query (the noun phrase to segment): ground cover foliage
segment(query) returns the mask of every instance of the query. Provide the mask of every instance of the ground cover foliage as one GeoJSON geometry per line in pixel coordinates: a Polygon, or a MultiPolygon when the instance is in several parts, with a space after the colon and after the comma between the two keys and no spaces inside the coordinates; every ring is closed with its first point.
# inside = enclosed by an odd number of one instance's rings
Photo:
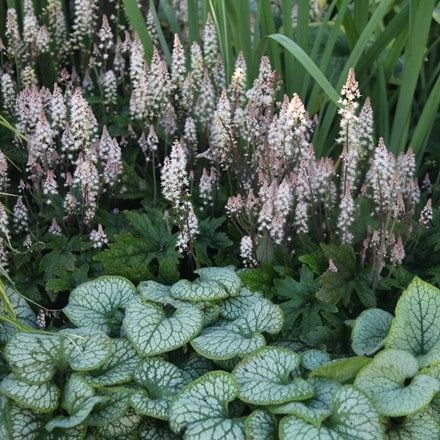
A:
{"type": "Polygon", "coordinates": [[[0,438],[12,439],[117,438],[183,439],[437,439],[440,435],[439,391],[440,339],[440,223],[438,195],[439,16],[435,2],[391,1],[183,1],[9,0],[0,4],[0,438]]]}

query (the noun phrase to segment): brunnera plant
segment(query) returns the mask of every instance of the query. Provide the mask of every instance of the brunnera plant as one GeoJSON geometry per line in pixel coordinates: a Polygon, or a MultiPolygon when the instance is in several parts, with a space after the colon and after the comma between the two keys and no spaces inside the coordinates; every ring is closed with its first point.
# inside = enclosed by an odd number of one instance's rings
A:
{"type": "Polygon", "coordinates": [[[353,322],[352,339],[354,356],[334,359],[324,351],[304,348],[297,340],[282,338],[283,316],[281,308],[262,296],[247,289],[231,266],[199,269],[196,281],[181,280],[170,286],[151,281],[141,282],[137,288],[124,277],[106,276],[82,284],[72,292],[64,312],[71,325],[40,331],[36,329],[36,318],[19,293],[8,285],[3,292],[1,340],[5,347],[1,358],[3,377],[0,387],[0,430],[2,438],[51,439],[178,439],[199,440],[218,438],[223,440],[343,438],[348,440],[437,439],[440,434],[440,290],[416,278],[402,295],[396,307],[395,316],[379,309],[368,309],[353,322]]]}

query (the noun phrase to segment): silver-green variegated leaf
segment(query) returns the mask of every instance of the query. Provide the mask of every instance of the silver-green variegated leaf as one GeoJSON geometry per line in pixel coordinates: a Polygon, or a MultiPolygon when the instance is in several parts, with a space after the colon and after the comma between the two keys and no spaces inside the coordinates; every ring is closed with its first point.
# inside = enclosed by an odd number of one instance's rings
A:
{"type": "Polygon", "coordinates": [[[386,423],[386,430],[385,439],[388,440],[438,440],[440,437],[440,424],[426,411],[414,414],[396,422],[389,420],[386,423]]]}
{"type": "Polygon", "coordinates": [[[64,312],[73,324],[79,327],[86,327],[108,333],[118,333],[124,314],[124,310],[128,303],[129,303],[138,296],[135,286],[125,278],[116,276],[105,276],[82,284],[73,290],[70,295],[68,305],[64,308],[64,312]]]}
{"type": "Polygon", "coordinates": [[[283,313],[280,307],[265,298],[262,297],[255,300],[252,306],[247,309],[241,316],[233,321],[234,325],[239,327],[245,331],[250,332],[256,332],[274,334],[279,333],[283,327],[284,319],[283,313]]]}
{"type": "Polygon", "coordinates": [[[82,424],[87,418],[95,406],[102,403],[107,402],[108,399],[102,396],[96,396],[94,390],[81,376],[74,374],[69,379],[64,387],[61,406],[70,416],[59,416],[52,419],[46,424],[46,430],[50,432],[57,428],[62,430],[74,428],[82,424]]]}
{"type": "Polygon", "coordinates": [[[386,340],[386,347],[389,348],[403,350],[407,351],[414,355],[418,360],[420,367],[432,365],[440,361],[440,290],[416,277],[402,294],[397,304],[395,311],[395,316],[386,340]]]}
{"type": "Polygon", "coordinates": [[[170,293],[172,297],[178,300],[195,302],[206,301],[217,301],[228,297],[229,295],[227,291],[222,286],[216,282],[210,281],[205,281],[197,280],[193,282],[186,280],[180,280],[171,287],[170,293]]]}
{"type": "Polygon", "coordinates": [[[322,421],[331,415],[332,411],[333,400],[337,392],[342,386],[339,382],[328,379],[316,377],[308,379],[309,384],[313,387],[314,393],[312,398],[301,402],[295,401],[269,407],[270,411],[275,414],[287,414],[294,415],[311,424],[317,427],[321,425],[322,421]]]}
{"type": "Polygon", "coordinates": [[[119,385],[130,382],[135,368],[140,363],[140,358],[127,339],[123,338],[118,339],[112,339],[112,353],[109,359],[98,369],[90,372],[86,379],[91,386],[99,387],[119,385]]]}
{"type": "Polygon", "coordinates": [[[220,315],[224,318],[230,320],[234,320],[239,318],[246,313],[248,309],[252,307],[254,303],[262,298],[262,294],[258,292],[253,292],[247,288],[244,287],[239,290],[238,296],[227,299],[221,303],[220,315]]]}
{"type": "Polygon", "coordinates": [[[5,397],[0,395],[0,438],[3,440],[39,440],[39,434],[43,425],[43,418],[41,414],[38,414],[34,411],[20,407],[5,397]]]}
{"type": "MultiPolygon", "coordinates": [[[[29,305],[22,295],[11,286],[5,283],[5,292],[13,309],[15,316],[14,316],[18,323],[32,328],[36,328],[36,317],[29,305]]],[[[16,328],[11,324],[0,321],[0,345],[4,345],[16,332],[16,328]]],[[[6,314],[6,308],[2,300],[0,300],[0,314],[6,314]]]]}
{"type": "Polygon", "coordinates": [[[331,356],[326,352],[321,350],[312,349],[304,351],[301,356],[301,366],[305,369],[311,371],[331,361],[331,356]]]}
{"type": "Polygon", "coordinates": [[[245,440],[244,423],[243,419],[234,419],[230,418],[227,410],[228,406],[238,395],[238,385],[235,379],[231,374],[221,371],[215,371],[206,374],[181,390],[171,403],[169,414],[170,427],[176,433],[184,432],[184,439],[189,440],[205,440],[209,439],[222,440],[245,440]]]}
{"type": "Polygon", "coordinates": [[[140,301],[134,301],[126,307],[126,315],[123,322],[123,327],[126,335],[134,347],[141,356],[152,356],[174,350],[186,344],[199,333],[203,326],[204,316],[202,311],[196,305],[186,304],[178,307],[172,316],[167,316],[162,306],[154,303],[144,303],[140,301]]]}
{"type": "Polygon", "coordinates": [[[291,373],[300,365],[300,356],[297,354],[287,349],[274,347],[267,347],[242,359],[232,372],[239,385],[239,396],[242,401],[256,405],[272,405],[297,400],[304,400],[313,397],[313,389],[311,385],[303,379],[299,377],[292,378],[291,373]]]}
{"type": "Polygon", "coordinates": [[[277,440],[276,421],[273,415],[272,415],[266,411],[258,409],[252,412],[246,419],[245,424],[246,440],[277,440]]]}
{"type": "Polygon", "coordinates": [[[59,395],[59,391],[55,384],[50,383],[46,383],[35,385],[31,385],[19,379],[12,374],[10,374],[0,382],[0,393],[11,399],[20,406],[24,408],[28,408],[37,412],[44,413],[50,412],[54,410],[58,407],[59,395]]]}
{"type": "Polygon", "coordinates": [[[205,328],[200,335],[194,338],[191,342],[192,347],[203,357],[214,360],[226,360],[238,357],[242,357],[246,355],[254,352],[260,348],[264,347],[266,343],[264,336],[256,332],[252,333],[244,332],[238,327],[230,324],[231,325],[221,325],[205,328]]]}
{"type": "Polygon", "coordinates": [[[181,438],[170,431],[167,425],[161,424],[158,421],[148,418],[144,420],[139,428],[138,436],[137,440],[178,440],[181,438]]]}
{"type": "Polygon", "coordinates": [[[372,404],[366,396],[360,391],[351,386],[345,386],[335,393],[331,415],[328,419],[330,424],[318,427],[294,415],[290,415],[283,418],[280,423],[279,430],[279,436],[280,440],[313,440],[317,439],[322,440],[382,440],[384,437],[383,428],[379,417],[372,404]]]}
{"type": "Polygon", "coordinates": [[[438,380],[426,374],[418,374],[418,362],[409,352],[389,349],[383,351],[376,355],[372,362],[360,371],[355,380],[355,385],[369,395],[381,415],[393,417],[399,417],[413,414],[427,407],[436,393],[440,390],[440,384],[438,380]],[[411,378],[411,383],[407,383],[411,378]]]}
{"type": "Polygon", "coordinates": [[[213,362],[195,353],[190,356],[181,366],[181,369],[184,375],[186,383],[188,383],[196,379],[213,370],[213,362]]]}
{"type": "Polygon", "coordinates": [[[383,347],[387,335],[390,328],[393,317],[390,313],[380,309],[370,309],[362,312],[355,321],[352,332],[352,350],[358,355],[371,355],[373,354],[383,347]]]}
{"type": "Polygon", "coordinates": [[[164,305],[172,305],[176,307],[185,303],[181,301],[174,298],[170,295],[171,286],[167,286],[159,283],[155,281],[149,280],[140,283],[138,287],[139,294],[144,301],[148,301],[164,305]]]}
{"type": "Polygon", "coordinates": [[[104,333],[88,328],[80,328],[76,329],[66,329],[59,333],[63,336],[63,358],[70,366],[74,371],[90,371],[101,367],[110,357],[112,353],[112,340],[104,333]]]}
{"type": "Polygon", "coordinates": [[[242,282],[238,275],[235,272],[232,266],[226,267],[212,267],[202,268],[195,271],[199,276],[201,281],[205,282],[206,281],[215,282],[219,284],[228,292],[229,296],[234,296],[238,295],[239,291],[242,286],[242,282]]]}
{"type": "Polygon", "coordinates": [[[108,398],[104,402],[97,404],[87,420],[87,424],[90,426],[103,426],[121,418],[128,412],[130,405],[130,398],[134,391],[134,389],[121,386],[120,387],[104,388],[99,390],[99,395],[108,398]]]}
{"type": "Polygon", "coordinates": [[[142,387],[142,390],[136,391],[131,397],[131,404],[138,413],[159,419],[168,420],[168,409],[171,398],[187,383],[183,371],[170,362],[157,358],[150,358],[143,361],[136,369],[133,377],[135,382],[142,387]]]}
{"type": "Polygon", "coordinates": [[[83,425],[79,425],[72,428],[66,428],[68,429],[60,428],[55,428],[50,432],[46,431],[38,440],[83,440],[86,438],[87,430],[87,426],[83,425]]]}
{"type": "Polygon", "coordinates": [[[48,381],[52,378],[56,371],[56,366],[62,357],[62,338],[57,335],[52,335],[33,333],[17,333],[10,340],[5,348],[5,356],[11,368],[17,377],[22,379],[31,384],[40,384],[48,381]]]}
{"type": "Polygon", "coordinates": [[[143,417],[137,414],[130,408],[124,415],[117,419],[111,421],[103,425],[98,426],[96,429],[96,438],[101,440],[102,439],[114,440],[118,439],[127,439],[133,436],[133,438],[137,438],[137,430],[143,417]]]}

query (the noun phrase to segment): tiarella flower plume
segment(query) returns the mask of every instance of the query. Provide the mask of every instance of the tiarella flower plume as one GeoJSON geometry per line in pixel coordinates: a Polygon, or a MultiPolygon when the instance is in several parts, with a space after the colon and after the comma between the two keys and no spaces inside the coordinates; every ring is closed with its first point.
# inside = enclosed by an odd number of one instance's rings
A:
{"type": "Polygon", "coordinates": [[[213,199],[217,183],[217,174],[214,168],[211,168],[210,172],[207,171],[206,168],[203,168],[202,176],[200,178],[199,190],[202,201],[205,206],[213,205],[213,199]]]}
{"type": "Polygon", "coordinates": [[[23,201],[23,197],[19,196],[14,206],[13,211],[13,223],[15,232],[18,233],[25,232],[29,230],[28,217],[28,210],[26,206],[23,201]]]}
{"type": "Polygon", "coordinates": [[[161,172],[161,176],[162,192],[166,200],[170,202],[174,208],[178,209],[183,200],[183,198],[187,193],[187,189],[189,184],[188,175],[186,168],[187,164],[187,157],[184,149],[180,142],[176,141],[172,147],[170,156],[165,158],[161,172]]]}
{"type": "Polygon", "coordinates": [[[51,125],[52,129],[57,130],[61,130],[64,126],[66,121],[67,113],[67,109],[65,104],[64,97],[62,91],[59,86],[55,83],[53,92],[51,96],[50,105],[50,113],[51,125]]]}
{"type": "Polygon", "coordinates": [[[43,193],[46,197],[46,201],[48,205],[52,203],[52,197],[57,195],[58,194],[57,183],[55,174],[53,170],[49,170],[44,181],[42,189],[43,189],[43,193]]]}
{"type": "Polygon", "coordinates": [[[99,224],[97,228],[97,229],[92,230],[89,237],[90,239],[93,243],[93,247],[99,249],[100,249],[108,243],[108,238],[104,231],[104,230],[101,224],[99,224]]]}
{"type": "Polygon", "coordinates": [[[174,91],[178,91],[181,90],[186,77],[186,65],[185,54],[181,43],[178,34],[175,34],[174,39],[174,44],[172,54],[171,77],[171,83],[174,91]]]}
{"type": "Polygon", "coordinates": [[[117,79],[115,74],[113,70],[109,70],[101,77],[101,81],[104,94],[104,104],[107,110],[110,110],[116,104],[117,96],[117,79]]]}
{"type": "Polygon", "coordinates": [[[9,221],[7,212],[5,207],[0,201],[0,239],[5,237],[5,239],[9,238],[9,221]]]}
{"type": "Polygon", "coordinates": [[[91,38],[93,34],[96,20],[95,12],[97,5],[97,0],[74,0],[74,13],[73,32],[71,38],[71,43],[74,48],[78,49],[83,47],[86,36],[87,37],[91,38]]]}
{"type": "Polygon", "coordinates": [[[178,216],[179,232],[176,246],[178,251],[182,253],[187,251],[190,247],[192,242],[197,236],[199,232],[199,227],[198,220],[194,212],[194,209],[192,204],[189,200],[185,200],[182,204],[177,214],[178,216]]]}
{"type": "Polygon", "coordinates": [[[394,243],[391,250],[391,263],[395,266],[401,265],[405,257],[405,251],[402,239],[403,238],[399,237],[398,238],[394,243]]]}
{"type": "Polygon", "coordinates": [[[194,110],[195,116],[199,124],[204,128],[210,120],[213,113],[215,109],[215,91],[212,82],[209,77],[209,75],[205,72],[203,79],[201,83],[199,96],[194,110]]]}
{"type": "Polygon", "coordinates": [[[192,79],[194,86],[195,90],[198,92],[202,82],[204,76],[205,68],[203,58],[202,51],[197,42],[193,42],[191,46],[191,51],[190,55],[191,61],[191,71],[192,79]]]}
{"type": "Polygon", "coordinates": [[[85,151],[89,149],[96,136],[97,126],[97,122],[92,110],[85,99],[80,88],[76,88],[71,99],[70,108],[70,127],[74,140],[75,150],[80,151],[85,151]]]}
{"type": "Polygon", "coordinates": [[[367,97],[361,111],[359,115],[357,127],[358,132],[357,137],[359,144],[361,155],[365,154],[374,150],[375,145],[374,134],[374,121],[370,98],[367,97]]]}
{"type": "Polygon", "coordinates": [[[428,200],[425,205],[420,214],[419,220],[419,224],[424,227],[426,227],[431,223],[433,218],[432,199],[428,199],[428,200]]]}
{"type": "Polygon", "coordinates": [[[56,219],[54,218],[53,217],[51,225],[48,230],[49,234],[56,236],[60,236],[62,235],[62,231],[56,219]]]}
{"type": "Polygon", "coordinates": [[[241,51],[237,58],[234,71],[232,75],[231,82],[229,88],[229,92],[230,98],[234,105],[234,106],[241,106],[245,103],[246,97],[247,73],[247,69],[246,62],[244,56],[241,51]]]}
{"type": "Polygon", "coordinates": [[[353,235],[351,231],[351,227],[354,222],[355,218],[354,219],[355,210],[354,201],[351,194],[347,193],[342,196],[339,207],[339,214],[337,226],[340,239],[342,243],[346,244],[350,244],[353,239],[353,235]]]}
{"type": "Polygon", "coordinates": [[[15,83],[10,74],[6,72],[1,74],[0,79],[1,94],[2,108],[4,112],[8,115],[12,116],[14,112],[15,106],[16,96],[15,83]]]}
{"type": "Polygon", "coordinates": [[[0,192],[4,192],[6,191],[9,184],[8,170],[8,166],[7,159],[4,153],[0,150],[0,192]]]}
{"type": "Polygon", "coordinates": [[[8,8],[7,12],[6,23],[6,32],[5,32],[7,40],[7,49],[8,53],[12,58],[18,54],[20,50],[21,42],[21,38],[18,25],[17,14],[15,8],[8,8]]]}
{"type": "Polygon", "coordinates": [[[84,215],[84,221],[87,225],[91,223],[95,215],[97,208],[97,203],[100,189],[98,172],[90,156],[85,157],[80,153],[77,163],[73,178],[74,185],[80,189],[82,198],[82,203],[84,215]]]}
{"type": "Polygon", "coordinates": [[[251,237],[249,236],[244,236],[241,238],[240,245],[240,257],[242,258],[244,265],[248,267],[252,267],[256,265],[258,263],[257,262],[254,256],[254,245],[251,237]]]}
{"type": "Polygon", "coordinates": [[[217,35],[215,25],[210,14],[208,14],[207,20],[204,28],[203,37],[203,56],[204,64],[210,73],[213,73],[217,61],[218,51],[218,46],[217,35]]]}

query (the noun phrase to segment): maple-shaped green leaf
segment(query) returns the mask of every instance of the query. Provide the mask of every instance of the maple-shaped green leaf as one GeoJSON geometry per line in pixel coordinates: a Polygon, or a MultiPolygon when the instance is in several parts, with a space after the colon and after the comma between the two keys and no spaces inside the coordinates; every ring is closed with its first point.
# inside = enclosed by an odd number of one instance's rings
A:
{"type": "Polygon", "coordinates": [[[339,382],[323,378],[316,377],[308,380],[309,384],[313,387],[314,394],[312,398],[299,402],[298,401],[290,402],[275,406],[272,406],[268,409],[275,414],[289,414],[294,415],[317,427],[321,425],[322,421],[331,415],[333,400],[337,392],[342,386],[339,382]]]}
{"type": "Polygon", "coordinates": [[[370,309],[362,312],[355,321],[352,332],[352,347],[354,352],[358,355],[370,355],[376,352],[383,347],[387,335],[390,328],[393,317],[390,313],[380,309],[370,309]]]}
{"type": "Polygon", "coordinates": [[[326,352],[321,350],[311,349],[303,352],[301,359],[301,366],[305,369],[310,371],[314,370],[323,365],[331,361],[331,356],[326,352]]]}
{"type": "Polygon", "coordinates": [[[386,432],[385,436],[386,440],[432,440],[438,440],[440,437],[440,424],[430,415],[428,411],[423,411],[418,413],[417,413],[399,420],[393,419],[387,419],[385,423],[386,432]]]}
{"type": "Polygon", "coordinates": [[[215,282],[219,284],[228,292],[229,296],[234,296],[238,295],[239,291],[242,286],[242,282],[232,266],[225,267],[207,267],[199,269],[195,271],[199,276],[201,281],[205,282],[210,281],[215,282]]]}
{"type": "Polygon", "coordinates": [[[134,368],[140,363],[140,358],[127,339],[121,338],[119,339],[112,339],[112,353],[110,357],[102,366],[95,370],[90,372],[86,379],[90,385],[97,387],[110,386],[127,383],[131,381],[134,368]]]}
{"type": "Polygon", "coordinates": [[[331,414],[326,420],[328,420],[328,425],[324,424],[318,427],[295,415],[290,415],[283,418],[280,423],[279,430],[279,436],[280,440],[310,440],[314,439],[327,440],[380,440],[384,438],[383,429],[379,416],[366,396],[360,391],[351,386],[345,386],[336,392],[332,403],[331,414]]]}
{"type": "Polygon", "coordinates": [[[170,295],[176,299],[195,302],[204,301],[215,301],[223,299],[229,296],[228,292],[219,283],[212,281],[203,281],[199,279],[191,283],[189,280],[180,280],[171,287],[170,295]]]}
{"type": "Polygon", "coordinates": [[[11,399],[19,405],[19,406],[43,413],[50,412],[54,410],[58,407],[59,391],[55,384],[50,383],[46,383],[35,385],[31,385],[19,379],[12,374],[10,374],[1,381],[0,386],[0,393],[11,399]]]}
{"type": "Polygon", "coordinates": [[[257,332],[250,332],[244,331],[239,327],[232,324],[227,325],[219,325],[205,328],[200,335],[194,338],[191,342],[192,347],[202,356],[206,358],[218,361],[241,357],[254,352],[266,344],[264,336],[257,332]]]}
{"type": "Polygon", "coordinates": [[[158,421],[153,419],[146,418],[144,420],[139,428],[137,440],[178,440],[181,438],[170,431],[167,425],[162,424],[158,421]]]}
{"type": "Polygon", "coordinates": [[[265,405],[278,404],[295,400],[304,400],[313,397],[313,388],[303,379],[299,377],[292,377],[292,373],[300,364],[300,356],[291,350],[277,347],[267,347],[242,359],[238,365],[234,368],[233,373],[239,385],[239,396],[242,401],[256,405],[265,405]]]}
{"type": "Polygon", "coordinates": [[[46,429],[50,432],[57,428],[62,429],[70,429],[82,424],[86,419],[96,405],[108,401],[104,396],[96,396],[94,390],[81,376],[74,374],[69,379],[64,387],[61,406],[70,416],[59,416],[52,419],[46,424],[46,429]]]}
{"type": "Polygon", "coordinates": [[[43,420],[43,416],[31,410],[20,407],[10,400],[5,397],[0,395],[0,438],[3,440],[39,440],[39,435],[44,422],[43,420]]]}
{"type": "MultiPolygon", "coordinates": [[[[4,293],[7,298],[3,300],[0,296],[0,314],[8,316],[9,307],[5,305],[4,301],[8,301],[8,306],[12,307],[13,316],[9,316],[10,318],[14,319],[19,323],[29,327],[36,327],[36,317],[29,305],[20,293],[15,289],[6,283],[4,286],[4,293]]],[[[0,321],[0,345],[4,344],[16,333],[16,329],[14,325],[0,321]]]]}
{"type": "Polygon", "coordinates": [[[426,366],[440,362],[440,290],[416,277],[402,294],[397,304],[395,311],[395,318],[392,323],[386,342],[386,347],[396,349],[408,351],[416,357],[419,363],[420,367],[426,366]]]}
{"type": "Polygon", "coordinates": [[[159,419],[168,420],[168,409],[170,400],[186,383],[184,372],[172,364],[162,359],[154,358],[150,358],[143,361],[136,369],[134,373],[134,381],[144,389],[134,393],[131,397],[131,404],[138,413],[159,419]]]}
{"type": "Polygon", "coordinates": [[[184,432],[184,439],[191,440],[220,439],[225,440],[245,440],[244,420],[230,418],[228,412],[228,404],[238,397],[238,386],[235,379],[231,374],[221,371],[215,371],[206,374],[181,390],[173,400],[170,406],[169,415],[170,427],[176,433],[184,432]]]}
{"type": "Polygon", "coordinates": [[[151,356],[171,351],[186,344],[199,333],[203,325],[204,316],[200,308],[194,305],[188,304],[177,307],[172,315],[168,317],[161,305],[152,303],[144,303],[138,300],[129,304],[126,310],[126,314],[123,324],[124,330],[128,338],[136,350],[143,356],[151,356]]]}
{"type": "Polygon", "coordinates": [[[96,255],[95,260],[99,261],[104,265],[105,273],[115,275],[122,275],[135,282],[153,278],[162,279],[160,281],[173,282],[178,275],[177,269],[181,255],[175,250],[176,234],[172,234],[163,218],[162,210],[150,210],[146,213],[140,213],[133,211],[123,211],[129,224],[122,233],[113,236],[112,241],[107,248],[96,255]]]}
{"type": "Polygon", "coordinates": [[[371,359],[363,356],[356,356],[352,357],[338,359],[321,365],[311,372],[311,377],[324,377],[336,380],[342,383],[350,381],[356,376],[361,369],[371,362],[371,359]]]}
{"type": "Polygon", "coordinates": [[[137,297],[137,291],[133,284],[125,278],[117,276],[104,276],[80,285],[72,291],[69,297],[69,303],[63,310],[72,323],[79,327],[87,327],[107,333],[118,333],[124,313],[125,306],[137,297]]]}
{"type": "Polygon", "coordinates": [[[258,409],[252,412],[246,419],[245,424],[246,440],[277,440],[276,429],[276,421],[273,415],[272,415],[266,411],[258,409]]]}
{"type": "Polygon", "coordinates": [[[363,368],[356,377],[355,385],[369,395],[381,415],[397,417],[413,414],[425,408],[440,389],[440,382],[433,377],[423,374],[418,374],[418,364],[416,358],[406,351],[389,349],[379,353],[370,364],[363,368]]]}

